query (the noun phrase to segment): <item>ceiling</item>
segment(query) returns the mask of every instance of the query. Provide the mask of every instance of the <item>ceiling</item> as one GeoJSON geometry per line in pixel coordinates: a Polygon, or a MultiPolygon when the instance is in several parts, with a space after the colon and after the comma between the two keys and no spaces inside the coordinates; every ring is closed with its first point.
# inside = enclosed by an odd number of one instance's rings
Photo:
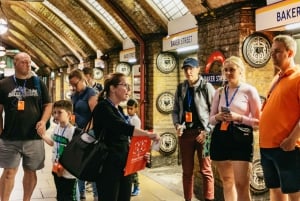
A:
{"type": "Polygon", "coordinates": [[[16,49],[27,52],[32,56],[32,59],[40,68],[47,67],[54,69],[80,63],[85,60],[96,58],[107,52],[117,49],[122,50],[123,41],[127,40],[135,42],[157,34],[167,36],[167,26],[169,21],[190,12],[194,15],[201,15],[212,11],[225,5],[239,2],[252,1],[250,0],[153,0],[43,0],[0,0],[3,14],[0,13],[3,17],[7,19],[9,30],[1,36],[2,43],[6,45],[8,49],[16,49]],[[169,9],[170,5],[174,6],[183,5],[182,12],[176,11],[174,16],[167,15],[162,11],[169,9]],[[110,13],[109,20],[100,13],[110,13]],[[101,6],[100,11],[95,8],[98,3],[101,6]],[[159,8],[161,3],[165,3],[164,7],[159,8]],[[118,29],[114,28],[112,24],[117,25],[118,29]],[[172,5],[170,1],[175,3],[172,5]]]}

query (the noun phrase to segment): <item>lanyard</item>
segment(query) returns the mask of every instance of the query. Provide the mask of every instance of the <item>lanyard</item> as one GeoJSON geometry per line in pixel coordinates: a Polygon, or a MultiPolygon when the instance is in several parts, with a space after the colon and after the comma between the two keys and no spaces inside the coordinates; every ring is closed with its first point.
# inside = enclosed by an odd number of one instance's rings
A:
{"type": "Polygon", "coordinates": [[[188,106],[190,109],[191,107],[191,103],[193,98],[191,94],[190,93],[190,89],[188,88],[187,92],[188,106]]]}
{"type": "Polygon", "coordinates": [[[229,102],[228,100],[228,96],[229,86],[227,86],[226,88],[225,86],[225,90],[224,88],[225,92],[226,106],[229,107],[233,100],[236,94],[239,89],[240,86],[237,87],[232,96],[229,102]]]}
{"type": "MultiPolygon", "coordinates": [[[[122,113],[118,108],[117,110],[122,119],[128,124],[130,124],[129,119],[129,118],[122,113]]],[[[111,107],[114,107],[115,109],[115,107],[112,101],[108,98],[105,99],[113,106],[111,107]]]]}
{"type": "MultiPolygon", "coordinates": [[[[59,150],[60,152],[60,144],[57,140],[56,145],[57,143],[56,149],[57,147],[57,153],[56,158],[58,161],[59,156],[60,158],[59,154],[60,156],[59,150]]],[[[60,129],[59,128],[62,128],[60,127],[58,128],[58,135],[62,137],[64,136],[64,133],[66,129],[68,126],[67,124],[63,129],[60,135],[59,131],[60,129]]]]}
{"type": "Polygon", "coordinates": [[[18,85],[15,75],[14,74],[13,78],[16,85],[21,94],[22,98],[26,97],[25,96],[25,88],[27,80],[25,79],[23,86],[23,87],[18,85]]]}

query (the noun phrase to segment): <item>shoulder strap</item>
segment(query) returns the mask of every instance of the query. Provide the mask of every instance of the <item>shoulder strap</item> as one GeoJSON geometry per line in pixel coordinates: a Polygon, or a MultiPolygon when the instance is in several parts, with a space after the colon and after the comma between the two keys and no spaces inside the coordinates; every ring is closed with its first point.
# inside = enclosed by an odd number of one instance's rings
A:
{"type": "MultiPolygon", "coordinates": [[[[200,84],[196,91],[200,90],[205,99],[206,103],[208,107],[208,111],[210,112],[210,104],[211,106],[209,99],[207,85],[207,81],[204,79],[203,79],[200,84]]],[[[177,94],[178,98],[181,97],[182,93],[181,95],[182,91],[182,87],[183,83],[179,83],[177,87],[177,94]]]]}
{"type": "Polygon", "coordinates": [[[224,88],[225,87],[220,87],[219,90],[219,101],[221,96],[221,95],[224,88]]]}
{"type": "Polygon", "coordinates": [[[88,122],[86,126],[83,130],[87,132],[92,128],[93,117],[91,116],[89,121],[88,122]]]}
{"type": "MultiPolygon", "coordinates": [[[[207,85],[207,81],[204,79],[203,79],[200,84],[198,88],[197,87],[197,91],[200,90],[205,99],[206,103],[208,107],[208,111],[210,112],[210,103],[208,93],[207,85]]],[[[179,83],[177,87],[177,94],[178,98],[181,97],[182,93],[181,95],[182,91],[182,87],[183,83],[179,83]]]]}
{"type": "Polygon", "coordinates": [[[81,129],[77,127],[75,127],[74,132],[74,134],[72,135],[76,136],[80,135],[81,132],[82,134],[82,129],[81,129]]]}
{"type": "MultiPolygon", "coordinates": [[[[43,98],[41,88],[41,79],[40,81],[39,77],[35,76],[33,76],[34,87],[36,88],[39,96],[39,103],[42,114],[43,112],[43,98]]],[[[47,130],[50,126],[50,118],[46,123],[46,128],[47,130]]]]}
{"type": "MultiPolygon", "coordinates": [[[[218,95],[219,100],[218,100],[220,104],[220,100],[222,92],[224,88],[223,86],[218,89],[219,91],[219,97],[218,95]]],[[[218,103],[218,105],[219,105],[219,104],[218,103]]]]}
{"type": "Polygon", "coordinates": [[[200,90],[201,92],[204,97],[205,98],[209,113],[210,113],[210,106],[211,106],[210,104],[208,92],[207,85],[207,81],[204,79],[203,79],[200,84],[197,90],[201,89],[200,90]]]}
{"type": "Polygon", "coordinates": [[[36,76],[33,76],[33,80],[34,86],[37,90],[39,98],[39,103],[42,110],[43,107],[41,106],[43,106],[41,87],[40,79],[36,76]]]}
{"type": "Polygon", "coordinates": [[[182,93],[182,87],[183,83],[179,83],[177,87],[177,94],[178,98],[181,97],[182,93]]]}
{"type": "Polygon", "coordinates": [[[33,76],[34,87],[37,89],[38,93],[38,94],[41,98],[42,93],[41,92],[41,88],[40,84],[41,86],[40,80],[37,76],[33,76]]]}

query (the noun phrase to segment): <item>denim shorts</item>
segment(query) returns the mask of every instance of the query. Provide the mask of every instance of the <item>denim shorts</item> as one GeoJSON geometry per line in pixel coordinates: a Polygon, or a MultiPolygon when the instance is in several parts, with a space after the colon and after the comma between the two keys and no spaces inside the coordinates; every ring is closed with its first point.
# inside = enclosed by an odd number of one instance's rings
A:
{"type": "Polygon", "coordinates": [[[260,148],[261,158],[261,163],[264,173],[265,183],[268,188],[281,188],[282,192],[286,194],[292,193],[299,192],[300,188],[300,149],[298,148],[292,151],[284,151],[280,148],[260,148]]]}
{"type": "Polygon", "coordinates": [[[22,166],[27,169],[33,171],[41,169],[44,167],[45,153],[44,145],[44,141],[42,140],[35,140],[17,141],[13,141],[0,139],[0,167],[3,168],[17,168],[19,165],[22,157],[22,166]]]}

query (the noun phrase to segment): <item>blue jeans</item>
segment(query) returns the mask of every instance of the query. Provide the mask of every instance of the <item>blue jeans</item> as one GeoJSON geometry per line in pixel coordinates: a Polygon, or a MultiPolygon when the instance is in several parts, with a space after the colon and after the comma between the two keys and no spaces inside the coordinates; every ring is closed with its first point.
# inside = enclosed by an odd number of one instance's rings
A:
{"type": "MultiPolygon", "coordinates": [[[[85,195],[86,185],[85,181],[79,180],[78,179],[78,183],[79,191],[80,195],[85,195]]],[[[95,182],[92,182],[93,195],[94,197],[98,197],[98,193],[97,189],[96,184],[95,182]]]]}

